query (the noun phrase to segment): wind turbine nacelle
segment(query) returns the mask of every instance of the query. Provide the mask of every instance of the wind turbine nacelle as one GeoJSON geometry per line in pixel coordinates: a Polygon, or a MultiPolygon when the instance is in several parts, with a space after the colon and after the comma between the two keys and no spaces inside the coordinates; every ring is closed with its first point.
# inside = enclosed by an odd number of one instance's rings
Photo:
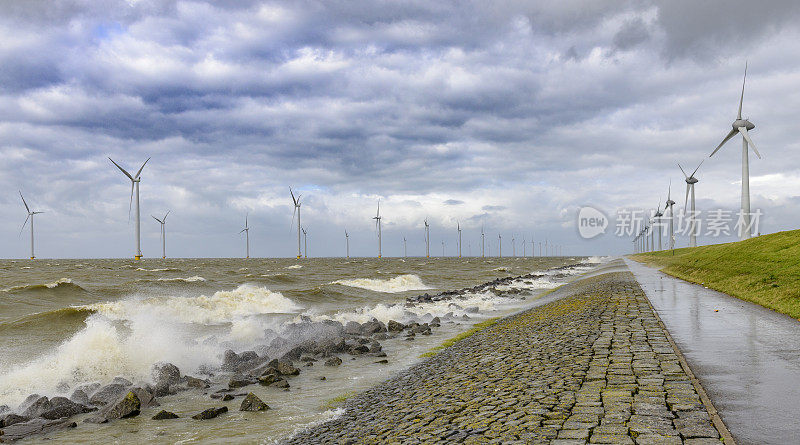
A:
{"type": "Polygon", "coordinates": [[[699,182],[699,180],[692,176],[693,177],[686,178],[685,180],[687,184],[694,184],[698,182],[699,182]]]}
{"type": "Polygon", "coordinates": [[[737,119],[732,125],[733,128],[738,131],[739,128],[744,127],[747,131],[751,130],[755,128],[755,125],[752,123],[747,119],[737,119]]]}
{"type": "Polygon", "coordinates": [[[671,200],[668,200],[666,203],[666,207],[667,207],[671,206],[675,204],[675,202],[671,200]]]}

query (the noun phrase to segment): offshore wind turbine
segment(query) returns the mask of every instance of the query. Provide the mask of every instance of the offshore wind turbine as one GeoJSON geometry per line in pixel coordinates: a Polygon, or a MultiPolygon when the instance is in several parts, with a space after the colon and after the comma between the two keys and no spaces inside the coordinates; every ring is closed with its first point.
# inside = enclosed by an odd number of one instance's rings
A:
{"type": "Polygon", "coordinates": [[[515,237],[512,236],[512,257],[516,257],[515,246],[515,237]]]}
{"type": "Polygon", "coordinates": [[[406,237],[403,237],[403,242],[404,258],[408,257],[407,256],[407,242],[406,237]]]}
{"type": "Polygon", "coordinates": [[[742,134],[742,170],[741,193],[741,209],[744,227],[740,234],[740,239],[744,240],[750,238],[752,229],[750,226],[750,206],[749,183],[749,155],[748,146],[752,148],[759,160],[761,156],[749,135],[748,131],[754,129],[756,126],[747,119],[742,119],[742,108],[746,77],[747,68],[746,64],[740,101],[736,120],[733,122],[731,131],[727,134],[723,140],[716,148],[709,157],[713,156],[725,143],[738,133],[742,134]]]}
{"type": "Polygon", "coordinates": [[[300,229],[302,230],[304,245],[304,257],[307,258],[307,232],[305,228],[300,229]]]}
{"type": "Polygon", "coordinates": [[[160,223],[161,234],[162,246],[162,259],[166,259],[165,250],[165,226],[166,218],[170,212],[168,209],[168,211],[162,219],[156,218],[155,216],[151,215],[156,221],[160,223]]]}
{"type": "Polygon", "coordinates": [[[300,200],[301,196],[299,193],[297,197],[295,197],[290,186],[290,193],[294,204],[293,221],[294,221],[295,212],[297,216],[297,242],[298,248],[297,255],[297,259],[301,259],[301,233],[300,210],[301,204],[300,200]]]}
{"type": "Polygon", "coordinates": [[[350,257],[349,252],[349,235],[346,229],[345,229],[346,247],[346,258],[348,258],[350,257]]]}
{"type": "Polygon", "coordinates": [[[502,237],[499,233],[498,235],[498,249],[499,257],[502,258],[502,237]]]}
{"type": "Polygon", "coordinates": [[[376,217],[371,218],[376,220],[376,226],[378,237],[378,258],[382,258],[381,233],[381,226],[380,205],[380,201],[378,201],[376,217]]]}
{"type": "Polygon", "coordinates": [[[675,203],[671,198],[671,179],[668,190],[668,198],[664,210],[669,210],[669,248],[670,250],[674,249],[674,214],[673,207],[675,203]]]}
{"type": "Polygon", "coordinates": [[[445,241],[443,241],[441,242],[442,246],[442,257],[443,257],[447,256],[445,254],[445,241]]]}
{"type": "Polygon", "coordinates": [[[685,181],[687,185],[686,190],[686,195],[684,207],[684,215],[686,212],[686,207],[690,192],[691,190],[691,218],[690,222],[691,226],[689,247],[696,247],[697,245],[696,239],[695,218],[696,213],[695,206],[695,184],[700,181],[694,176],[704,161],[704,159],[692,173],[693,174],[687,176],[680,164],[678,165],[685,177],[685,181]]]}
{"type": "Polygon", "coordinates": [[[248,216],[246,213],[246,218],[245,227],[240,231],[240,235],[243,231],[246,235],[246,258],[250,258],[249,249],[249,231],[248,220],[248,216]]]}
{"type": "Polygon", "coordinates": [[[522,257],[525,258],[526,256],[526,241],[525,237],[523,237],[522,244],[522,257]]]}
{"type": "Polygon", "coordinates": [[[661,225],[661,218],[663,214],[660,209],[660,199],[657,208],[656,206],[655,218],[655,222],[654,227],[656,227],[658,232],[658,251],[662,251],[662,233],[663,229],[661,225]]]}
{"type": "Polygon", "coordinates": [[[426,257],[429,258],[430,256],[430,243],[429,224],[426,218],[424,221],[425,234],[426,252],[426,257]]]}
{"type": "Polygon", "coordinates": [[[136,260],[140,260],[142,256],[140,245],[140,202],[139,193],[140,175],[144,167],[150,158],[145,161],[135,175],[133,176],[124,169],[109,157],[108,159],[131,180],[132,187],[131,190],[131,196],[129,206],[129,221],[130,219],[130,214],[134,193],[135,190],[136,202],[136,213],[135,230],[136,252],[134,259],[136,260]]]}
{"type": "Polygon", "coordinates": [[[31,246],[30,255],[30,259],[35,259],[34,248],[34,220],[33,216],[36,214],[40,214],[45,212],[37,211],[31,211],[24,198],[20,190],[19,193],[27,212],[27,216],[25,221],[20,231],[20,235],[27,222],[30,218],[30,248],[31,246]]]}
{"type": "Polygon", "coordinates": [[[485,235],[484,226],[482,226],[481,231],[481,256],[484,257],[485,257],[485,235]]]}
{"type": "Polygon", "coordinates": [[[458,257],[461,258],[462,256],[462,237],[461,235],[462,231],[460,227],[460,223],[458,222],[457,221],[458,241],[458,257]]]}

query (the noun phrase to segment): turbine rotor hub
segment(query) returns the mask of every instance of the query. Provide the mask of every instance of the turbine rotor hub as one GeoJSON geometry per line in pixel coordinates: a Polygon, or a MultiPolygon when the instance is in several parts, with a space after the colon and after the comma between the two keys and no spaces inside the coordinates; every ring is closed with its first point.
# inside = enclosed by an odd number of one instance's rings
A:
{"type": "Polygon", "coordinates": [[[692,176],[693,177],[686,178],[685,180],[687,184],[694,184],[698,182],[699,182],[699,180],[692,176]]]}
{"type": "Polygon", "coordinates": [[[752,123],[747,119],[737,119],[737,120],[733,122],[732,126],[737,132],[739,128],[744,127],[747,131],[751,130],[755,128],[755,125],[752,123]]]}

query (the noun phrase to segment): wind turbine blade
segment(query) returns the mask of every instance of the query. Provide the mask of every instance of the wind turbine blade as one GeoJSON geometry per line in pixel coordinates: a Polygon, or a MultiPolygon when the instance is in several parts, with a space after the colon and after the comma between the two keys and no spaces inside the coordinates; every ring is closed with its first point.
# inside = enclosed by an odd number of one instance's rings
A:
{"type": "Polygon", "coordinates": [[[761,156],[752,140],[749,136],[749,134],[746,128],[744,127],[739,127],[738,129],[749,145],[753,150],[758,157],[761,160],[761,156]]]}
{"type": "Polygon", "coordinates": [[[684,175],[688,180],[688,178],[690,176],[686,175],[686,174],[681,165],[679,163],[677,164],[684,175]]]}
{"type": "Polygon", "coordinates": [[[292,221],[290,228],[291,231],[294,227],[294,223],[295,215],[297,212],[297,207],[295,207],[293,212],[292,221]]]}
{"type": "Polygon", "coordinates": [[[130,218],[132,207],[132,200],[134,192],[134,186],[135,184],[132,180],[131,187],[131,191],[129,205],[129,220],[128,220],[130,223],[130,218]]]}
{"type": "Polygon", "coordinates": [[[289,187],[290,192],[293,202],[296,206],[297,203],[297,200],[294,195],[291,187],[289,187]]]}
{"type": "Polygon", "coordinates": [[[164,223],[159,219],[152,215],[150,216],[158,222],[162,224],[164,223]]]}
{"type": "Polygon", "coordinates": [[[109,157],[107,158],[124,173],[129,179],[133,181],[134,179],[129,173],[118,164],[109,157]]]}
{"type": "Polygon", "coordinates": [[[20,232],[20,236],[25,227],[29,218],[30,218],[30,214],[29,213],[26,217],[26,219],[22,226],[20,232]]]}
{"type": "Polygon", "coordinates": [[[150,157],[148,157],[148,158],[145,162],[137,172],[135,176],[135,178],[138,178],[146,164],[150,159],[150,157]]]}
{"type": "Polygon", "coordinates": [[[737,117],[737,119],[742,119],[742,112],[743,98],[745,87],[747,68],[747,61],[744,74],[742,90],[741,94],[739,107],[737,117]]]}
{"type": "Polygon", "coordinates": [[[696,169],[693,172],[691,176],[693,177],[695,173],[696,173],[704,161],[704,159],[703,159],[696,169]]]}
{"type": "Polygon", "coordinates": [[[736,134],[737,130],[735,129],[731,129],[731,130],[726,136],[723,140],[709,156],[710,157],[714,155],[722,146],[736,134]]]}
{"type": "Polygon", "coordinates": [[[168,215],[170,214],[171,210],[168,210],[168,211],[163,218],[163,219],[164,224],[166,220],[168,215]]]}
{"type": "Polygon", "coordinates": [[[246,231],[248,229],[243,229],[238,233],[242,234],[241,233],[246,231]]]}
{"type": "Polygon", "coordinates": [[[21,191],[19,191],[20,197],[21,197],[25,207],[28,212],[29,214],[30,212],[30,211],[29,207],[24,199],[23,194],[22,196],[21,191]]]}
{"type": "Polygon", "coordinates": [[[686,212],[687,207],[689,192],[690,186],[691,185],[687,183],[686,188],[686,194],[684,208],[684,215],[686,212]]]}

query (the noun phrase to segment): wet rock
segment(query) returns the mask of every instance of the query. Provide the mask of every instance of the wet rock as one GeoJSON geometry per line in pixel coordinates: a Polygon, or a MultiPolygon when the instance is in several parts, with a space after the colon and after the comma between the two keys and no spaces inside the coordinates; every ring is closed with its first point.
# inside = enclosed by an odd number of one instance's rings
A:
{"type": "Polygon", "coordinates": [[[20,423],[26,422],[30,420],[28,417],[22,416],[15,413],[11,413],[7,414],[0,419],[0,428],[8,427],[15,424],[20,423]]]}
{"type": "Polygon", "coordinates": [[[117,419],[135,417],[140,413],[141,405],[140,399],[139,399],[134,391],[128,391],[126,395],[103,411],[102,416],[108,419],[117,419]]]}
{"type": "Polygon", "coordinates": [[[479,312],[479,308],[476,306],[472,306],[474,307],[469,307],[465,309],[465,312],[468,313],[477,313],[479,312]]]}
{"type": "Polygon", "coordinates": [[[277,371],[282,375],[288,376],[290,375],[294,376],[295,375],[299,375],[300,371],[298,368],[294,367],[291,363],[283,361],[278,362],[277,371]]]}
{"type": "Polygon", "coordinates": [[[173,364],[166,362],[158,362],[151,367],[151,376],[156,385],[165,383],[168,385],[172,385],[181,381],[180,369],[173,364]]]}
{"type": "Polygon", "coordinates": [[[258,383],[265,386],[268,386],[275,382],[278,378],[276,374],[268,374],[266,375],[260,376],[258,379],[258,383]]]}
{"type": "Polygon", "coordinates": [[[104,406],[109,404],[117,399],[126,393],[127,387],[121,384],[116,384],[112,383],[101,387],[90,397],[90,404],[104,406]]]}
{"type": "Polygon", "coordinates": [[[334,356],[325,361],[324,365],[327,366],[338,366],[342,364],[342,360],[338,357],[334,356]]]}
{"type": "Polygon", "coordinates": [[[239,355],[239,359],[242,361],[249,361],[254,360],[259,358],[258,354],[254,351],[245,351],[240,354],[239,355]]]}
{"type": "Polygon", "coordinates": [[[224,352],[223,361],[221,368],[226,371],[233,371],[239,365],[241,361],[238,355],[232,350],[229,349],[224,352]]]}
{"type": "Polygon", "coordinates": [[[40,417],[50,420],[54,420],[62,418],[70,417],[74,415],[95,411],[97,408],[85,406],[74,402],[64,397],[55,397],[50,400],[50,408],[40,414],[40,417]]]}
{"type": "Polygon", "coordinates": [[[270,385],[270,386],[278,388],[289,388],[289,383],[283,378],[279,378],[274,382],[270,385]]]}
{"type": "Polygon", "coordinates": [[[421,325],[417,325],[411,328],[410,332],[415,334],[420,333],[418,334],[430,333],[430,326],[426,323],[425,323],[421,325]]]}
{"type": "Polygon", "coordinates": [[[89,398],[85,391],[81,389],[76,389],[69,398],[74,402],[84,405],[89,405],[90,403],[89,398]]]}
{"type": "Polygon", "coordinates": [[[406,328],[406,326],[402,323],[393,320],[389,320],[389,324],[386,326],[390,333],[391,332],[399,332],[406,328]]]}
{"type": "Polygon", "coordinates": [[[69,428],[73,428],[77,426],[76,422],[71,422],[67,420],[49,420],[41,418],[38,418],[24,422],[20,422],[4,428],[2,438],[2,442],[10,442],[35,435],[50,433],[69,428]]]}
{"type": "Polygon", "coordinates": [[[304,356],[300,358],[301,363],[302,362],[315,362],[316,360],[315,358],[308,356],[304,356]]]}
{"type": "Polygon", "coordinates": [[[380,343],[376,341],[374,341],[370,344],[368,353],[376,353],[381,351],[382,347],[380,343]]]}
{"type": "Polygon", "coordinates": [[[206,389],[210,387],[210,381],[190,376],[186,376],[187,387],[192,388],[206,389]]]}
{"type": "Polygon", "coordinates": [[[174,419],[179,418],[179,416],[172,412],[164,410],[162,410],[151,418],[154,420],[163,420],[174,419]]]}
{"type": "Polygon", "coordinates": [[[157,407],[161,404],[156,400],[154,395],[151,391],[146,388],[137,386],[128,389],[136,395],[139,400],[141,405],[141,409],[145,409],[151,407],[157,407]]]}
{"type": "Polygon", "coordinates": [[[320,354],[326,356],[334,353],[338,353],[344,351],[346,346],[345,339],[340,336],[330,338],[326,338],[321,340],[316,343],[316,347],[314,351],[315,354],[320,354]]]}
{"type": "Polygon", "coordinates": [[[319,376],[319,380],[324,381],[326,380],[326,377],[325,376],[321,376],[320,378],[319,376]]]}
{"type": "Polygon", "coordinates": [[[350,335],[361,335],[362,329],[361,331],[361,326],[362,325],[357,322],[353,321],[349,321],[345,326],[344,329],[344,333],[350,335]]]}
{"type": "Polygon", "coordinates": [[[380,360],[373,363],[380,364],[388,364],[388,360],[384,359],[382,360],[380,360]]]}
{"type": "Polygon", "coordinates": [[[239,375],[234,375],[229,379],[228,387],[232,389],[247,386],[256,382],[252,378],[239,375]]]}
{"type": "Polygon", "coordinates": [[[368,352],[370,348],[364,345],[357,345],[359,346],[354,346],[349,349],[348,353],[352,355],[360,355],[368,352]]]}
{"type": "Polygon", "coordinates": [[[229,401],[234,399],[234,396],[230,394],[226,394],[222,397],[222,401],[229,401]]]}
{"type": "Polygon", "coordinates": [[[122,377],[118,376],[113,379],[111,383],[114,384],[118,384],[124,386],[131,386],[132,382],[122,377]]]}
{"type": "Polygon", "coordinates": [[[240,407],[240,411],[265,411],[271,408],[259,398],[250,391],[242,402],[240,407]]]}
{"type": "Polygon", "coordinates": [[[30,395],[23,403],[18,410],[21,412],[22,416],[29,418],[35,418],[40,416],[44,412],[52,408],[48,398],[44,396],[30,395]]]}
{"type": "Polygon", "coordinates": [[[228,408],[224,406],[219,408],[210,408],[203,411],[193,416],[192,415],[192,419],[201,420],[206,420],[218,417],[219,415],[227,412],[228,408]]]}
{"type": "Polygon", "coordinates": [[[389,338],[389,336],[385,333],[381,332],[374,335],[373,338],[376,340],[385,340],[389,338]]]}
{"type": "Polygon", "coordinates": [[[438,327],[441,325],[441,321],[439,317],[437,316],[438,317],[434,317],[429,323],[430,326],[434,327],[438,327]]]}
{"type": "Polygon", "coordinates": [[[383,323],[376,319],[372,319],[374,320],[364,323],[361,327],[361,331],[362,335],[370,335],[376,333],[382,332],[386,332],[387,330],[386,326],[383,323]]]}

